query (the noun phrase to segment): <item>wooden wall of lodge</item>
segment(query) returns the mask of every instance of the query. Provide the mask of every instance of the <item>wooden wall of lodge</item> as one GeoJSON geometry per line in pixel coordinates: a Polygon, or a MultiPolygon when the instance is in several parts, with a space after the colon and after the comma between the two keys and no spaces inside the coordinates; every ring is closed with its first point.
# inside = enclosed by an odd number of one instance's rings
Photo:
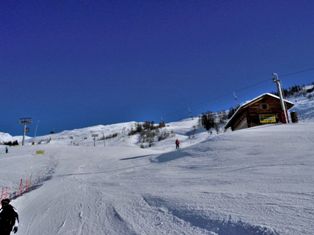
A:
{"type": "Polygon", "coordinates": [[[277,99],[272,97],[264,97],[262,99],[247,107],[241,112],[243,112],[235,122],[233,126],[232,124],[232,129],[237,129],[237,127],[245,117],[247,120],[248,127],[250,127],[258,125],[263,125],[259,123],[256,123],[259,118],[259,114],[273,114],[276,116],[276,120],[278,123],[280,114],[282,111],[281,107],[280,100],[277,99]],[[263,104],[268,104],[268,109],[262,109],[261,106],[263,104]]]}
{"type": "Polygon", "coordinates": [[[269,97],[267,97],[255,103],[248,107],[247,111],[249,115],[264,114],[278,114],[282,111],[280,102],[278,99],[269,97]],[[264,103],[268,104],[268,109],[263,109],[261,108],[261,104],[265,104],[264,103]]]}

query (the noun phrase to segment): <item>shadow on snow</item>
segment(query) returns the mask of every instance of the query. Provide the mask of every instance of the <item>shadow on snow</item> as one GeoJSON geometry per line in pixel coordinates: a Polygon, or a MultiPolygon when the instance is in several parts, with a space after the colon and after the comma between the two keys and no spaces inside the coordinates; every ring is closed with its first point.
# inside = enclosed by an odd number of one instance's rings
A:
{"type": "Polygon", "coordinates": [[[185,152],[181,150],[177,150],[177,151],[170,152],[162,154],[155,158],[151,159],[151,162],[158,163],[162,163],[171,161],[186,157],[193,156],[189,153],[185,152]]]}

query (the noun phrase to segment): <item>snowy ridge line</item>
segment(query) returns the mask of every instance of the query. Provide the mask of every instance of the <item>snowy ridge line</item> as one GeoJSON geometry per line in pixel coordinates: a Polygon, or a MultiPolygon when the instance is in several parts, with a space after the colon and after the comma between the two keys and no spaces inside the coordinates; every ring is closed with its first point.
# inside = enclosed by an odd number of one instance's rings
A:
{"type": "Polygon", "coordinates": [[[173,205],[162,198],[149,196],[144,196],[143,199],[149,206],[157,208],[161,212],[170,214],[174,217],[180,219],[189,223],[193,226],[203,229],[207,230],[210,234],[229,235],[233,234],[250,235],[278,235],[280,234],[273,229],[258,225],[252,225],[248,223],[243,222],[240,220],[234,221],[229,214],[228,220],[223,219],[219,219],[219,216],[214,216],[218,218],[210,218],[213,216],[205,215],[204,211],[200,211],[182,207],[179,207],[175,204],[173,205]]]}
{"type": "Polygon", "coordinates": [[[132,157],[122,158],[119,160],[125,161],[126,160],[130,160],[142,158],[153,156],[150,154],[146,155],[132,157]]]}
{"type": "Polygon", "coordinates": [[[16,199],[24,195],[25,194],[37,189],[42,186],[43,186],[44,182],[49,180],[53,177],[51,176],[45,176],[47,177],[43,177],[37,178],[39,179],[35,181],[36,183],[31,185],[21,192],[19,188],[19,190],[14,192],[10,194],[9,198],[13,200],[14,199],[16,199]]]}
{"type": "MultiPolygon", "coordinates": [[[[26,178],[25,182],[25,186],[23,183],[23,179],[21,177],[19,185],[17,190],[12,192],[7,191],[6,193],[2,193],[4,192],[2,189],[1,198],[1,199],[6,198],[8,198],[12,200],[16,199],[24,195],[25,194],[37,189],[42,186],[43,186],[44,182],[51,180],[55,171],[55,165],[53,165],[53,167],[49,169],[46,175],[37,177],[35,180],[32,180],[32,175],[26,178]]],[[[10,189],[9,187],[1,187],[4,188],[10,189]]]]}
{"type": "Polygon", "coordinates": [[[107,207],[108,212],[107,213],[111,214],[111,218],[115,218],[115,223],[118,223],[119,228],[123,230],[125,234],[132,235],[138,235],[131,227],[122,217],[117,211],[115,207],[111,206],[108,209],[107,207]]]}
{"type": "Polygon", "coordinates": [[[121,168],[110,170],[103,171],[87,172],[67,173],[69,174],[57,174],[53,176],[56,177],[66,177],[80,175],[91,175],[104,174],[108,173],[117,172],[117,173],[121,171],[132,169],[140,168],[143,167],[151,165],[149,164],[151,163],[146,163],[148,164],[144,164],[135,166],[121,168]]]}
{"type": "Polygon", "coordinates": [[[32,176],[28,176],[30,177],[26,177],[25,184],[23,184],[23,178],[20,179],[20,182],[17,187],[14,188],[18,189],[10,193],[11,189],[11,187],[3,186],[2,187],[1,191],[0,200],[8,198],[10,199],[14,199],[30,191],[31,187],[32,189],[31,180],[32,176]]]}
{"type": "Polygon", "coordinates": [[[1,193],[0,200],[8,198],[12,200],[17,198],[32,190],[33,190],[39,186],[36,185],[32,185],[28,186],[22,186],[22,189],[21,186],[16,191],[10,192],[10,187],[2,187],[1,193]]]}

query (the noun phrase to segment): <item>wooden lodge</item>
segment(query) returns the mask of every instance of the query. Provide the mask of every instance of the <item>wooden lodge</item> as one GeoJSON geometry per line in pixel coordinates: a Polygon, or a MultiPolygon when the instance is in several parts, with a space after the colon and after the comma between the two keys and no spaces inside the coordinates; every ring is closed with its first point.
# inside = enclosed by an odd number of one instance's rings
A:
{"type": "MultiPolygon", "coordinates": [[[[256,126],[265,124],[278,123],[284,123],[285,121],[284,114],[281,107],[280,98],[277,96],[269,93],[265,93],[248,102],[247,102],[239,107],[227,123],[225,129],[231,127],[232,131],[256,126]]],[[[286,107],[286,111],[293,107],[294,104],[289,101],[284,100],[286,107]]]]}

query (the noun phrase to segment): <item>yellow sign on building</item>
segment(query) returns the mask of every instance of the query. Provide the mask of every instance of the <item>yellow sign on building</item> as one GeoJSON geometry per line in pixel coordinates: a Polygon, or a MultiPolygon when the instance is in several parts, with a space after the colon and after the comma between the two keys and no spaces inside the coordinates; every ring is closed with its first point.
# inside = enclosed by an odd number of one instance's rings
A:
{"type": "Polygon", "coordinates": [[[264,124],[275,123],[276,123],[276,116],[273,114],[261,114],[259,115],[260,121],[260,123],[264,124]]]}

